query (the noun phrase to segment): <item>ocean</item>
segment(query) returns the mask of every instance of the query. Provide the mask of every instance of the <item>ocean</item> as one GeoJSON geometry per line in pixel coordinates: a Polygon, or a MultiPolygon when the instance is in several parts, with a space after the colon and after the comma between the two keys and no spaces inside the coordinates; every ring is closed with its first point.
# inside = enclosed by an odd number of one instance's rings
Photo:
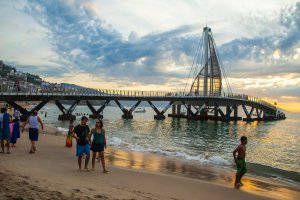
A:
{"type": "MultiPolygon", "coordinates": [[[[281,180],[296,185],[300,185],[300,133],[299,129],[300,119],[300,113],[292,113],[286,112],[287,119],[279,121],[257,122],[248,123],[243,121],[233,122],[197,121],[182,119],[173,119],[168,117],[164,120],[154,120],[154,112],[151,107],[145,107],[146,113],[133,113],[133,119],[121,119],[122,111],[117,107],[109,106],[104,109],[104,126],[106,130],[108,145],[133,151],[155,154],[179,159],[183,160],[228,168],[233,168],[234,163],[233,160],[232,152],[239,143],[240,137],[244,135],[248,137],[247,152],[246,159],[249,173],[258,176],[281,180]]],[[[69,122],[64,122],[56,120],[61,113],[54,104],[48,104],[38,113],[46,123],[55,125],[61,134],[66,134],[67,129],[69,122]],[[43,115],[47,111],[47,118],[43,115]]],[[[90,114],[88,107],[80,104],[75,110],[73,114],[78,113],[81,115],[90,114]]],[[[92,118],[89,122],[90,127],[95,126],[95,122],[92,118]]],[[[80,116],[78,116],[75,124],[79,124],[80,116]]],[[[170,108],[166,115],[172,110],[170,108]]]]}

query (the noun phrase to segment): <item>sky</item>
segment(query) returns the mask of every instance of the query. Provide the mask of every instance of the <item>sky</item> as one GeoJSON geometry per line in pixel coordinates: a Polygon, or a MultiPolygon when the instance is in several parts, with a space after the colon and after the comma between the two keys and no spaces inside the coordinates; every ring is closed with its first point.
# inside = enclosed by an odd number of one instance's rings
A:
{"type": "Polygon", "coordinates": [[[92,88],[111,89],[165,91],[183,91],[188,80],[189,74],[198,43],[201,37],[203,28],[207,24],[211,29],[224,67],[233,92],[256,96],[272,103],[277,102],[278,106],[290,111],[300,112],[300,1],[292,0],[212,0],[208,1],[198,0],[99,0],[16,0],[10,1],[0,0],[0,59],[21,71],[37,74],[47,81],[72,83],[92,88]]]}

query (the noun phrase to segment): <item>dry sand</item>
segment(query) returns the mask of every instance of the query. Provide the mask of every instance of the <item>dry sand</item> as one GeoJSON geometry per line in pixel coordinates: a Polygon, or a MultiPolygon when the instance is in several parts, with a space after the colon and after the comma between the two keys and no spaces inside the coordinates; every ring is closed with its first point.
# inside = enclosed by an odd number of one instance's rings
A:
{"type": "MultiPolygon", "coordinates": [[[[21,136],[17,143],[17,147],[12,149],[10,155],[6,154],[0,154],[0,199],[127,199],[168,199],[172,200],[179,199],[185,199],[189,200],[210,199],[269,199],[265,196],[275,199],[296,199],[299,192],[289,190],[282,186],[278,192],[267,189],[262,192],[251,190],[247,191],[247,186],[243,189],[235,189],[231,183],[223,184],[226,182],[208,181],[173,175],[152,171],[133,169],[112,165],[108,158],[114,155],[106,154],[109,173],[105,174],[101,173],[99,163],[96,164],[97,171],[91,172],[81,172],[77,171],[77,160],[75,156],[75,148],[69,149],[64,147],[65,141],[64,137],[45,134],[40,134],[39,142],[37,144],[37,151],[34,155],[28,153],[30,145],[28,138],[28,133],[25,131],[21,136]]],[[[115,151],[110,149],[108,152],[115,151]]]]}

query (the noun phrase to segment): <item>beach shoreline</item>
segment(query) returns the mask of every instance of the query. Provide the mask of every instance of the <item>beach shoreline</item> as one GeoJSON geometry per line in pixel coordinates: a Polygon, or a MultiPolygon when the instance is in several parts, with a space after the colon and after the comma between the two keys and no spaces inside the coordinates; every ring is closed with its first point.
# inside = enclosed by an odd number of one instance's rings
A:
{"type": "MultiPolygon", "coordinates": [[[[36,154],[32,155],[28,153],[29,146],[28,135],[26,131],[21,135],[21,139],[18,140],[17,147],[12,149],[12,155],[1,154],[0,166],[10,178],[14,185],[18,185],[24,181],[32,188],[38,188],[37,193],[54,194],[60,199],[72,197],[82,199],[93,199],[97,198],[110,199],[197,199],[204,196],[208,199],[219,199],[225,196],[232,199],[266,199],[270,198],[275,199],[295,199],[299,192],[289,187],[270,181],[263,181],[246,176],[244,181],[245,185],[238,190],[233,187],[234,172],[223,169],[219,169],[203,165],[201,166],[191,162],[185,163],[177,159],[169,159],[162,156],[153,155],[145,153],[135,152],[109,146],[106,152],[106,157],[109,173],[108,175],[100,173],[100,165],[97,164],[99,171],[86,173],[77,171],[77,160],[75,156],[75,150],[73,142],[73,148],[69,149],[65,147],[65,137],[55,136],[55,128],[47,126],[40,136],[40,140],[37,145],[38,150],[36,154]],[[181,173],[184,171],[193,171],[190,177],[181,173]],[[174,173],[169,173],[170,171],[162,169],[174,169],[174,173]],[[25,181],[22,177],[27,177],[25,181]],[[175,170],[179,170],[177,174],[175,170]]],[[[1,190],[1,195],[14,195],[11,191],[7,194],[1,190]]],[[[30,191],[27,195],[33,195],[34,191],[30,191]]]]}

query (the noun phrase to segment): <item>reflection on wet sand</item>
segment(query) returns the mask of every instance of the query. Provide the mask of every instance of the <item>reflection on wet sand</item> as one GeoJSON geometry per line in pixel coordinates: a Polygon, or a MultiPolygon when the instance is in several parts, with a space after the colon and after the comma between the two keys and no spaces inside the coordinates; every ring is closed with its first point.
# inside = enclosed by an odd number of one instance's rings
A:
{"type": "MultiPolygon", "coordinates": [[[[201,164],[190,162],[185,162],[181,160],[168,158],[162,156],[145,153],[136,152],[115,148],[108,148],[106,151],[106,160],[108,164],[116,166],[139,170],[145,170],[155,172],[171,174],[175,174],[181,176],[198,179],[206,181],[213,181],[213,182],[231,187],[234,187],[234,181],[235,171],[230,169],[220,168],[220,166],[214,167],[210,165],[201,164]]],[[[282,199],[296,199],[297,195],[300,196],[300,188],[295,188],[282,185],[279,183],[274,183],[269,180],[261,178],[258,180],[252,177],[247,176],[243,181],[244,186],[236,188],[246,192],[256,193],[260,193],[265,196],[282,199]]]]}

